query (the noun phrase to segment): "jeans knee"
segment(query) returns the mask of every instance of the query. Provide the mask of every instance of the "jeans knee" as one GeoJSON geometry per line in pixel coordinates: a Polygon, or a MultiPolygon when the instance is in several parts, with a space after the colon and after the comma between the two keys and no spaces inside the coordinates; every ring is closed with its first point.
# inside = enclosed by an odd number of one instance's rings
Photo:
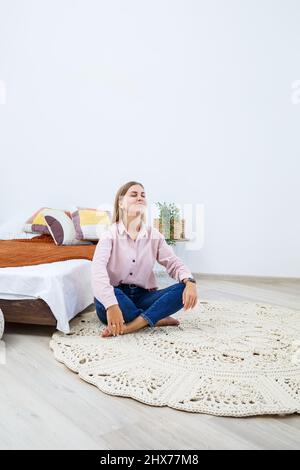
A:
{"type": "Polygon", "coordinates": [[[185,284],[182,282],[178,282],[176,285],[175,283],[173,287],[178,290],[183,291],[185,287],[185,284]]]}
{"type": "Polygon", "coordinates": [[[174,295],[177,300],[178,298],[178,300],[183,307],[183,293],[185,288],[185,284],[181,282],[180,282],[174,285],[174,295]]]}
{"type": "Polygon", "coordinates": [[[107,319],[106,310],[103,304],[100,302],[95,297],[94,302],[95,300],[96,313],[100,321],[106,324],[107,324],[107,319]]]}

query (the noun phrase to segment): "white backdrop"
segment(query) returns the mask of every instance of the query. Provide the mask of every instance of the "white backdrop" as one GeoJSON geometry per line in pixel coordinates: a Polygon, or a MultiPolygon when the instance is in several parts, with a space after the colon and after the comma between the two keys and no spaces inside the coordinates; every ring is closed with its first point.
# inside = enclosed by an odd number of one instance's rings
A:
{"type": "Polygon", "coordinates": [[[125,0],[89,0],[85,1],[55,0],[0,0],[0,80],[7,95],[0,100],[0,156],[1,160],[0,223],[14,215],[24,213],[25,219],[40,206],[68,207],[72,204],[96,207],[103,202],[112,202],[118,186],[133,178],[144,183],[149,201],[177,201],[181,203],[205,204],[205,242],[202,249],[183,253],[184,260],[194,272],[300,277],[300,222],[299,209],[300,105],[295,88],[300,77],[300,4],[298,0],[125,0]]]}

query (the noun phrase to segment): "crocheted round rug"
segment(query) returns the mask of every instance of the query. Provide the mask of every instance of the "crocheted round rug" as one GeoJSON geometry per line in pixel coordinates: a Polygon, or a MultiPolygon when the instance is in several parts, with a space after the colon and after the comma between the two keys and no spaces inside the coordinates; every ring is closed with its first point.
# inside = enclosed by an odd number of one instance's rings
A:
{"type": "Polygon", "coordinates": [[[50,345],[56,359],[78,374],[80,378],[94,385],[107,394],[129,397],[149,405],[166,406],[180,410],[224,416],[244,416],[268,414],[283,414],[300,413],[300,311],[258,303],[248,302],[202,300],[194,311],[180,311],[176,316],[181,322],[180,326],[147,328],[135,333],[117,337],[103,338],[99,335],[104,328],[94,312],[79,315],[71,324],[71,334],[54,333],[50,345]]]}

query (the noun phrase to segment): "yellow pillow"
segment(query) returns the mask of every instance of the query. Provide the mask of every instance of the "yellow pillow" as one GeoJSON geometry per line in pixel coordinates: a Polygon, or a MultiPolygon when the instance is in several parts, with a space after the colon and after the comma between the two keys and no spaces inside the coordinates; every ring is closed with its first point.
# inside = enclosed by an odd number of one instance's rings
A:
{"type": "Polygon", "coordinates": [[[92,208],[77,207],[71,214],[75,229],[76,233],[76,238],[79,240],[99,240],[100,234],[109,227],[111,223],[111,215],[109,211],[100,210],[92,208]]]}

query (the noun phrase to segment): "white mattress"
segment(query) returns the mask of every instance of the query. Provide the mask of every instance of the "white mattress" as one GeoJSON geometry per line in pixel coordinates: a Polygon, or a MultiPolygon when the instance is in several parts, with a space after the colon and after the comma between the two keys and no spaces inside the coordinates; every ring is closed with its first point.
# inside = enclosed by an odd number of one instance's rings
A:
{"type": "Polygon", "coordinates": [[[10,300],[35,299],[38,297],[28,296],[15,294],[1,293],[0,291],[0,299],[10,300]]]}
{"type": "Polygon", "coordinates": [[[43,264],[32,266],[0,268],[0,298],[4,299],[41,298],[49,305],[57,321],[57,329],[65,333],[69,333],[69,321],[78,313],[94,302],[94,298],[91,283],[91,261],[82,259],[74,259],[72,260],[43,264]]]}

